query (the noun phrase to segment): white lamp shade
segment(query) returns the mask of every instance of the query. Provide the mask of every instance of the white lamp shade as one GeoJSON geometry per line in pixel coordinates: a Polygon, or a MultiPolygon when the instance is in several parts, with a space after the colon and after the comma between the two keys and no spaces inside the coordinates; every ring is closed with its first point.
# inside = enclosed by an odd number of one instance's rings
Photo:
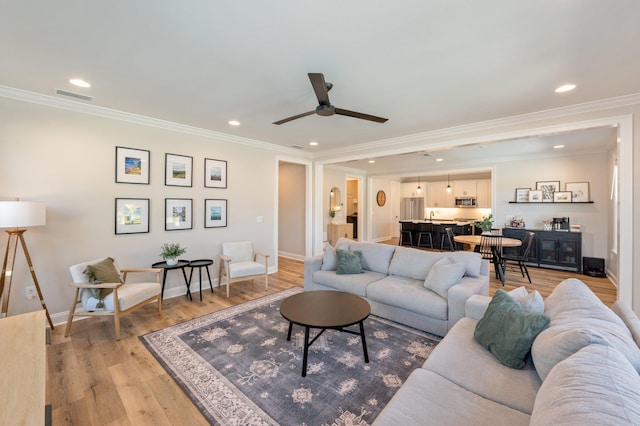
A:
{"type": "Polygon", "coordinates": [[[46,225],[46,211],[44,203],[39,202],[21,201],[0,201],[0,228],[15,228],[46,225]]]}

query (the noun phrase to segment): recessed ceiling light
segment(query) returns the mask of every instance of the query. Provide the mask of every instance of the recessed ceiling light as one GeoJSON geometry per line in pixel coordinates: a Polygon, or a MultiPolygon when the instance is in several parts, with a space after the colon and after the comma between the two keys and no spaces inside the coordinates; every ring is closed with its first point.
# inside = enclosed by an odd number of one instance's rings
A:
{"type": "Polygon", "coordinates": [[[228,121],[228,124],[234,126],[239,126],[240,124],[240,122],[236,120],[232,120],[228,121]]]}
{"type": "Polygon", "coordinates": [[[310,144],[308,145],[313,146],[317,146],[318,144],[318,142],[312,141],[308,143],[310,144]]]}
{"type": "Polygon", "coordinates": [[[80,79],[70,79],[69,82],[74,85],[78,87],[87,88],[91,87],[91,84],[84,80],[80,79]]]}
{"type": "Polygon", "coordinates": [[[436,158],[436,162],[442,162],[443,160],[443,158],[436,158]]]}
{"type": "Polygon", "coordinates": [[[575,89],[577,85],[573,84],[565,84],[555,89],[555,92],[558,93],[562,93],[570,91],[575,89]]]}
{"type": "Polygon", "coordinates": [[[371,164],[375,163],[375,160],[370,160],[367,162],[371,164]]]}
{"type": "Polygon", "coordinates": [[[556,149],[560,149],[565,147],[566,146],[561,144],[559,145],[554,145],[553,148],[556,149]]]}

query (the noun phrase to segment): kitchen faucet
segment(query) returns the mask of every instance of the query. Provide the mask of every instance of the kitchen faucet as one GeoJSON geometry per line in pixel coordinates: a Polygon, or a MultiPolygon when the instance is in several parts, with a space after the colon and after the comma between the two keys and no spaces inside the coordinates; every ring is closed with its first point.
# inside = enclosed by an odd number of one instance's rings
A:
{"type": "Polygon", "coordinates": [[[430,210],[430,221],[434,220],[433,219],[434,213],[433,209],[431,212],[430,210]]]}

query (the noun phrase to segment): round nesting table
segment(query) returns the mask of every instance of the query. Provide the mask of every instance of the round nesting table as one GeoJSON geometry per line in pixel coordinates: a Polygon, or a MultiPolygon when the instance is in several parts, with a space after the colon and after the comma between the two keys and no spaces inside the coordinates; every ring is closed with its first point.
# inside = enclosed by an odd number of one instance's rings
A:
{"type": "Polygon", "coordinates": [[[157,262],[152,265],[152,268],[163,268],[163,277],[162,284],[161,299],[163,296],[167,273],[169,270],[180,269],[182,270],[183,275],[187,289],[187,295],[191,298],[189,287],[189,281],[186,276],[185,267],[189,266],[190,261],[182,259],[183,260],[178,260],[176,265],[168,265],[165,261],[157,262]]]}
{"type": "Polygon", "coordinates": [[[332,329],[361,336],[365,362],[369,362],[363,323],[371,311],[369,303],[361,297],[346,292],[318,290],[320,291],[309,291],[297,294],[284,299],[280,306],[280,313],[289,323],[287,340],[291,340],[292,327],[294,323],[305,328],[302,376],[306,376],[307,369],[308,351],[309,346],[315,342],[325,330],[332,329]],[[319,333],[310,341],[310,328],[320,329],[319,333]],[[343,329],[354,324],[359,324],[359,332],[343,329]]]}
{"type": "Polygon", "coordinates": [[[199,274],[200,297],[200,301],[202,301],[202,268],[205,268],[208,276],[210,287],[212,293],[214,292],[213,290],[212,283],[209,270],[209,266],[215,262],[211,259],[198,259],[196,260],[192,260],[188,265],[191,269],[189,277],[189,288],[191,283],[194,268],[198,268],[199,274]]]}

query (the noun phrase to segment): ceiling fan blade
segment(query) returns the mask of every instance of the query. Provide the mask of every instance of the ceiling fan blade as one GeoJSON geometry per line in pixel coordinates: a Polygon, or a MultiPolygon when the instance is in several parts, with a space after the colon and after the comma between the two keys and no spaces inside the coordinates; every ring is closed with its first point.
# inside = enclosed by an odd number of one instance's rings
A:
{"type": "Polygon", "coordinates": [[[317,98],[320,105],[330,105],[327,85],[325,81],[324,77],[322,73],[308,73],[308,75],[317,98]]]}
{"type": "Polygon", "coordinates": [[[335,114],[353,117],[356,118],[363,119],[380,123],[385,123],[388,119],[358,112],[348,110],[339,108],[335,108],[335,114]]]}
{"type": "Polygon", "coordinates": [[[315,113],[317,111],[314,110],[307,112],[293,116],[274,122],[272,123],[278,125],[286,123],[293,120],[311,115],[315,113]]]}

